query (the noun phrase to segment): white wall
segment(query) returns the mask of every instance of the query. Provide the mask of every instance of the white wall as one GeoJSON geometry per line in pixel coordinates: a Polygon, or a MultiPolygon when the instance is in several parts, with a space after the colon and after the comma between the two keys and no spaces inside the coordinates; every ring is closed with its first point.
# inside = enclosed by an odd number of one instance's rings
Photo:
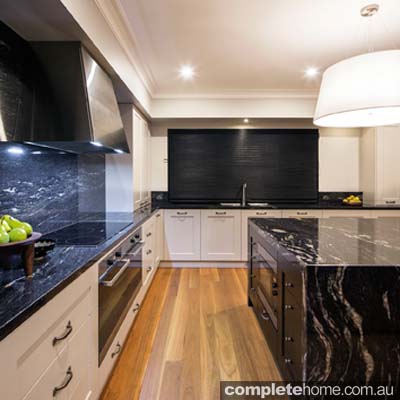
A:
{"type": "MultiPolygon", "coordinates": [[[[319,191],[360,191],[359,167],[360,157],[360,149],[359,151],[361,130],[357,129],[336,129],[320,128],[319,155],[319,191]]],[[[167,156],[167,122],[152,125],[152,134],[158,136],[152,136],[151,141],[151,147],[152,169],[151,174],[152,178],[151,187],[153,191],[168,191],[167,174],[168,165],[164,160],[167,156]]],[[[172,127],[189,127],[187,123],[172,123],[172,127]]],[[[304,120],[301,127],[308,127],[309,123],[304,120]]]]}
{"type": "Polygon", "coordinates": [[[359,165],[360,161],[360,140],[361,130],[357,129],[334,129],[320,128],[319,153],[319,191],[360,191],[359,165]]]}

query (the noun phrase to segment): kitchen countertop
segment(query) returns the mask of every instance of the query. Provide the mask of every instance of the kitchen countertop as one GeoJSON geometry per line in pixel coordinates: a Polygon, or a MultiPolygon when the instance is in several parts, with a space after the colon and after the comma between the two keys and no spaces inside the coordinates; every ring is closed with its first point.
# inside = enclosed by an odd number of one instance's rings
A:
{"type": "Polygon", "coordinates": [[[250,223],[255,224],[258,228],[261,235],[275,243],[284,250],[287,257],[291,255],[306,265],[353,265],[358,266],[366,265],[395,266],[400,267],[400,218],[390,218],[369,219],[344,217],[346,218],[306,219],[272,219],[251,218],[250,223]]]}
{"type": "MultiPolygon", "coordinates": [[[[107,253],[111,247],[117,245],[120,240],[124,238],[151,217],[155,210],[143,209],[133,214],[114,213],[106,215],[105,220],[122,221],[128,224],[124,229],[107,241],[97,246],[58,246],[43,260],[35,263],[33,279],[26,279],[22,269],[0,270],[0,341],[50,300],[58,293],[107,253]]],[[[88,214],[87,220],[96,220],[88,214]]]]}
{"type": "Polygon", "coordinates": [[[284,345],[284,350],[297,376],[312,384],[338,382],[363,385],[392,384],[397,399],[400,391],[400,376],[392,373],[399,370],[400,350],[400,218],[359,219],[355,218],[330,218],[326,219],[250,219],[251,228],[256,228],[257,239],[278,259],[278,270],[283,272],[283,279],[294,279],[291,289],[284,287],[283,297],[285,306],[282,312],[284,320],[282,336],[291,338],[291,345],[284,345]]]}
{"type": "Polygon", "coordinates": [[[210,203],[175,203],[163,202],[158,204],[158,208],[163,209],[229,209],[246,210],[269,209],[273,210],[302,209],[311,209],[322,210],[326,209],[335,210],[377,210],[400,210],[400,205],[389,206],[381,205],[383,206],[369,205],[367,204],[359,206],[348,206],[338,203],[287,203],[271,204],[268,206],[263,207],[247,206],[243,207],[222,205],[218,203],[208,204],[210,203]]]}

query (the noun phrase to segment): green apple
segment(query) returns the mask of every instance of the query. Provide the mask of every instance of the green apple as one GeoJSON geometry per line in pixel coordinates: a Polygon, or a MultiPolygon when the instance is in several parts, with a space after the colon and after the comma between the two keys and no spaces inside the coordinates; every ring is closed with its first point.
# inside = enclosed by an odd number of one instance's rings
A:
{"type": "Polygon", "coordinates": [[[1,224],[0,226],[0,244],[4,244],[9,243],[10,239],[9,235],[6,230],[1,224]]]}
{"type": "Polygon", "coordinates": [[[28,223],[26,222],[22,222],[20,227],[25,230],[28,236],[30,236],[32,234],[33,230],[32,226],[28,223]]]}

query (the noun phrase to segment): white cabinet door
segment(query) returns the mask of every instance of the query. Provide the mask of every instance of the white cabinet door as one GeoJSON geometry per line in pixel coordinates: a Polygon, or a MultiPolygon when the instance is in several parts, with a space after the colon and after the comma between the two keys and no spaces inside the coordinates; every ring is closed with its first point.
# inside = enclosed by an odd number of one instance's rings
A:
{"type": "Polygon", "coordinates": [[[248,261],[248,218],[282,218],[282,211],[278,210],[259,210],[242,210],[242,229],[241,227],[242,234],[242,246],[241,257],[243,261],[248,261]]]}
{"type": "Polygon", "coordinates": [[[164,211],[160,210],[158,211],[157,211],[154,218],[155,218],[155,233],[156,239],[155,237],[156,242],[155,247],[156,251],[155,258],[155,268],[157,268],[160,262],[160,261],[164,259],[164,231],[163,212],[164,211]]]}
{"type": "Polygon", "coordinates": [[[143,184],[142,180],[143,180],[142,166],[144,161],[143,150],[143,144],[142,125],[143,121],[140,115],[133,110],[133,180],[134,194],[133,192],[134,200],[134,209],[140,208],[143,201],[143,189],[142,191],[143,184]]]}
{"type": "Polygon", "coordinates": [[[237,261],[241,260],[241,211],[237,210],[201,210],[201,259],[213,261],[219,260],[228,261],[228,260],[237,261]]]}
{"type": "Polygon", "coordinates": [[[143,129],[142,133],[143,137],[143,154],[144,160],[142,164],[143,183],[142,192],[142,198],[144,203],[148,203],[150,200],[150,188],[151,158],[150,137],[150,133],[147,122],[143,121],[142,129],[143,129]]]}
{"type": "Polygon", "coordinates": [[[400,166],[399,158],[400,150],[400,127],[383,127],[377,129],[376,135],[377,151],[377,197],[376,195],[377,204],[390,205],[396,205],[400,204],[400,174],[399,176],[400,166]]]}
{"type": "Polygon", "coordinates": [[[201,259],[200,244],[200,210],[164,210],[164,227],[165,237],[164,258],[167,260],[179,261],[180,260],[193,260],[197,261],[201,259]]]}

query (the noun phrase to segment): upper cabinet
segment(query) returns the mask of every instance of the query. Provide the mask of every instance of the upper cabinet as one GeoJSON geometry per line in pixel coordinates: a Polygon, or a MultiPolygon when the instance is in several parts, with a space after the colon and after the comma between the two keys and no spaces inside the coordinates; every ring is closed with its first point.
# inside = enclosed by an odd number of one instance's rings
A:
{"type": "Polygon", "coordinates": [[[400,160],[398,155],[400,154],[400,127],[380,127],[378,128],[369,128],[364,130],[361,140],[361,166],[360,173],[361,189],[364,193],[364,202],[369,204],[384,205],[400,205],[400,178],[399,174],[400,168],[400,160]]]}
{"type": "Polygon", "coordinates": [[[140,114],[133,110],[133,176],[134,198],[134,209],[140,208],[150,202],[150,133],[147,122],[145,120],[140,114]]]}

